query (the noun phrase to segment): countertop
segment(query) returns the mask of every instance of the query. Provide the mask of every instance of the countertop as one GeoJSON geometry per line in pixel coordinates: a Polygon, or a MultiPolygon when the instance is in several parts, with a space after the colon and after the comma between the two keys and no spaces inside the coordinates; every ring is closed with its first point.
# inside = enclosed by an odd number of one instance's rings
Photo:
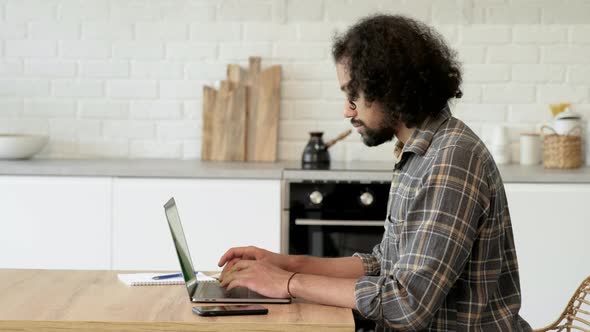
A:
{"type": "MultiPolygon", "coordinates": [[[[330,170],[301,170],[299,162],[256,163],[238,162],[216,162],[193,160],[158,160],[154,159],[128,160],[120,160],[104,159],[96,160],[78,159],[72,160],[50,159],[33,159],[17,161],[11,160],[0,161],[0,175],[59,176],[137,177],[182,178],[235,179],[260,179],[297,181],[306,180],[376,181],[391,181],[392,163],[382,162],[333,162],[330,170]]],[[[515,164],[499,166],[504,182],[509,183],[590,183],[590,166],[571,170],[545,169],[541,165],[533,166],[523,166],[515,164]]]]}
{"type": "Polygon", "coordinates": [[[297,300],[291,304],[263,304],[269,311],[267,315],[219,317],[201,317],[193,314],[191,310],[195,303],[190,303],[185,285],[152,286],[129,287],[117,280],[117,271],[49,270],[0,270],[0,283],[5,286],[0,301],[0,331],[93,331],[97,332],[124,331],[132,332],[139,331],[191,332],[196,331],[317,331],[354,332],[354,322],[351,309],[342,308],[302,302],[297,300]],[[39,290],[44,290],[40,297],[39,290]]]}

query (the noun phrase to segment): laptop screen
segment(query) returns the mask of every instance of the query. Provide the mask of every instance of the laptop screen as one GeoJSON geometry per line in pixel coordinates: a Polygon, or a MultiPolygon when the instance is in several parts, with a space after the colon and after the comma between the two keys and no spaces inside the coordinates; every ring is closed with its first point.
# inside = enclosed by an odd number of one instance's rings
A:
{"type": "Polygon", "coordinates": [[[196,291],[198,285],[188,247],[183,230],[174,198],[171,198],[164,206],[167,219],[180,265],[183,276],[186,283],[188,293],[190,298],[192,299],[196,291]]]}

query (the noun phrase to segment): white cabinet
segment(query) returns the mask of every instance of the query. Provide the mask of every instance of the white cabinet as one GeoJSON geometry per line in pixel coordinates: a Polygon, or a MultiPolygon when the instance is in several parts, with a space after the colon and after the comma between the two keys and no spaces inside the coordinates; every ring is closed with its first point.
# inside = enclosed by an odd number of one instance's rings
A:
{"type": "Polygon", "coordinates": [[[111,178],[103,178],[10,176],[0,176],[0,222],[1,226],[0,237],[0,268],[81,269],[110,269],[111,178]]]}
{"type": "Polygon", "coordinates": [[[274,251],[280,251],[280,180],[190,179],[161,179],[119,178],[114,180],[113,195],[113,269],[136,269],[140,270],[153,269],[179,270],[179,265],[162,205],[171,197],[175,198],[194,264],[197,270],[218,270],[217,263],[222,254],[231,246],[255,245],[274,251]]]}
{"type": "Polygon", "coordinates": [[[534,329],[547,325],[558,317],[579,284],[586,276],[590,275],[590,185],[578,184],[505,184],[512,221],[520,270],[522,297],[522,316],[529,321],[534,329]]]}
{"type": "Polygon", "coordinates": [[[190,179],[119,178],[16,176],[0,176],[0,206],[2,213],[0,220],[0,268],[83,269],[135,269],[140,270],[163,269],[178,270],[178,264],[163,210],[163,205],[170,197],[175,196],[196,269],[216,270],[219,257],[230,247],[252,244],[275,251],[280,250],[280,180],[258,180],[226,179],[220,180],[190,179]]]}

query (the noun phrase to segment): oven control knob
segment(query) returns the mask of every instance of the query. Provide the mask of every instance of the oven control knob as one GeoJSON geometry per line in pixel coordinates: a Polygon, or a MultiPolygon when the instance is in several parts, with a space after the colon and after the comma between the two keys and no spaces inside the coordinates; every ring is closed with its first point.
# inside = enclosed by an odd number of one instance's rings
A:
{"type": "Polygon", "coordinates": [[[316,190],[317,191],[313,191],[309,196],[310,201],[314,204],[317,205],[321,204],[324,198],[322,193],[316,190]]]}
{"type": "Polygon", "coordinates": [[[362,194],[361,193],[360,200],[361,204],[365,206],[370,206],[374,201],[374,195],[367,191],[362,194]]]}

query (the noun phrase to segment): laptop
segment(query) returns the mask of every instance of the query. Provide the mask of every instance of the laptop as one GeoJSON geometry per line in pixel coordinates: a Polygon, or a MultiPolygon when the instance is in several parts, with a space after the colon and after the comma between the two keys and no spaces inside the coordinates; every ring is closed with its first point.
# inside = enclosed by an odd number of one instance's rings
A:
{"type": "Polygon", "coordinates": [[[292,299],[286,298],[271,298],[263,296],[246,288],[235,288],[229,291],[219,285],[221,284],[217,281],[211,282],[212,281],[201,282],[197,281],[189,251],[174,198],[171,198],[164,206],[166,216],[179,261],[190,299],[192,302],[237,303],[290,303],[292,299]]]}

